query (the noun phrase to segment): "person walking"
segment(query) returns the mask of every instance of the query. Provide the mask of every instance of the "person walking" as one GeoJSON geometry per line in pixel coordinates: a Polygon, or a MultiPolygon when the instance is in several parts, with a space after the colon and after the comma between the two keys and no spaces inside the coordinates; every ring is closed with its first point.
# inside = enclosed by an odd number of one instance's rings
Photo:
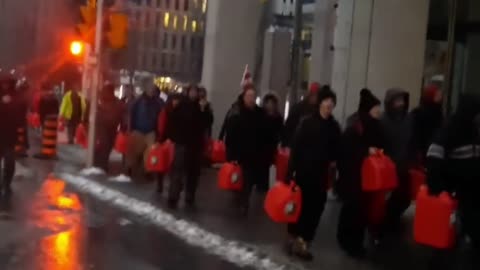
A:
{"type": "Polygon", "coordinates": [[[455,194],[459,207],[458,211],[462,227],[463,232],[470,237],[473,250],[471,257],[472,269],[480,269],[480,211],[480,198],[477,193],[480,189],[480,171],[478,167],[480,163],[480,97],[475,94],[464,94],[460,99],[457,110],[447,124],[437,133],[428,149],[426,156],[427,180],[429,191],[432,195],[437,195],[444,191],[455,194]]]}
{"type": "MultiPolygon", "coordinates": [[[[368,226],[380,224],[368,224],[368,213],[370,204],[372,203],[370,194],[362,190],[362,182],[361,173],[363,161],[370,155],[384,148],[384,139],[383,132],[380,120],[381,115],[380,100],[376,97],[367,89],[362,89],[360,93],[360,101],[355,120],[347,127],[342,136],[342,151],[338,163],[339,179],[337,183],[337,191],[343,203],[340,213],[337,230],[337,239],[340,246],[348,255],[355,257],[362,257],[365,253],[364,242],[365,232],[368,226]]],[[[370,232],[375,235],[378,232],[379,228],[370,227],[370,232]]]]}
{"type": "Polygon", "coordinates": [[[385,111],[381,120],[382,125],[385,138],[385,154],[392,159],[396,166],[398,181],[398,187],[392,193],[387,203],[387,206],[384,229],[390,230],[395,228],[399,223],[401,217],[405,211],[410,205],[411,201],[409,167],[415,159],[413,148],[413,125],[411,117],[408,116],[409,104],[409,94],[405,90],[394,88],[387,90],[384,103],[385,111]]]}
{"type": "Polygon", "coordinates": [[[17,129],[22,127],[24,115],[21,114],[22,108],[21,104],[15,94],[15,89],[16,81],[14,77],[8,74],[9,75],[1,75],[0,80],[0,113],[3,117],[0,118],[0,127],[2,128],[2,132],[0,132],[0,162],[3,162],[3,166],[0,190],[0,194],[7,197],[11,195],[12,191],[11,185],[15,171],[15,147],[17,136],[17,129]]]}
{"type": "Polygon", "coordinates": [[[81,122],[85,120],[85,116],[87,109],[87,104],[85,98],[80,95],[76,89],[72,88],[66,92],[62,100],[60,110],[60,117],[67,122],[68,143],[73,145],[77,127],[81,122]]]}
{"type": "Polygon", "coordinates": [[[287,181],[291,181],[293,179],[300,188],[302,193],[302,204],[301,213],[298,221],[288,225],[289,240],[288,243],[288,252],[304,260],[312,260],[313,256],[309,249],[310,245],[314,239],[317,227],[324,209],[327,197],[328,178],[330,168],[338,159],[340,152],[340,142],[341,130],[339,125],[332,115],[336,102],[336,95],[330,88],[324,88],[318,92],[317,101],[317,108],[316,112],[304,118],[299,125],[292,142],[287,181]]]}
{"type": "Polygon", "coordinates": [[[227,135],[225,140],[227,156],[227,161],[239,164],[241,168],[244,182],[242,191],[238,193],[238,199],[241,211],[244,216],[248,213],[250,197],[251,192],[253,187],[261,182],[262,158],[259,154],[265,147],[265,141],[264,130],[265,132],[264,119],[265,119],[263,110],[257,106],[256,101],[257,93],[251,84],[246,89],[239,98],[237,102],[239,110],[231,114],[226,126],[226,131],[227,135]]]}
{"type": "Polygon", "coordinates": [[[200,175],[203,150],[204,148],[204,137],[208,126],[207,115],[205,111],[202,112],[199,102],[199,94],[197,86],[191,86],[186,91],[186,96],[182,98],[178,105],[169,114],[166,126],[166,138],[171,140],[175,145],[175,151],[173,164],[170,173],[170,185],[168,197],[168,205],[171,209],[177,207],[181,192],[185,186],[185,204],[190,207],[194,206],[197,188],[200,175]]]}
{"type": "Polygon", "coordinates": [[[109,166],[109,158],[112,151],[119,127],[121,130],[125,130],[125,125],[122,121],[124,113],[124,104],[114,95],[115,87],[113,84],[106,84],[100,93],[97,109],[96,122],[96,148],[94,160],[94,165],[97,167],[102,169],[106,172],[108,172],[109,166]]]}

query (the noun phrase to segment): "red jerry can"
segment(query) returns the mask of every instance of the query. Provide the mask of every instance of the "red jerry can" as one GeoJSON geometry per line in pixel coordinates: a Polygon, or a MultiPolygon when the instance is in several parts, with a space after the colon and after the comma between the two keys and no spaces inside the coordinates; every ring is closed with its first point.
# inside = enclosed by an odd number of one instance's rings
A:
{"type": "Polygon", "coordinates": [[[36,128],[37,128],[41,127],[41,123],[39,114],[35,113],[30,113],[28,116],[28,121],[31,127],[36,128]]]}
{"type": "Polygon", "coordinates": [[[232,163],[225,163],[221,168],[218,173],[218,184],[219,188],[224,190],[241,191],[243,188],[243,177],[241,169],[239,165],[232,163]]]}
{"type": "Polygon", "coordinates": [[[65,129],[65,122],[63,120],[59,120],[58,123],[58,131],[63,132],[65,129]]]}
{"type": "Polygon", "coordinates": [[[396,171],[396,167],[392,160],[387,156],[383,154],[384,153],[380,151],[375,154],[368,156],[364,161],[362,165],[362,189],[369,192],[374,191],[386,191],[395,189],[398,185],[398,181],[396,171]]]}
{"type": "Polygon", "coordinates": [[[287,176],[289,157],[290,159],[290,149],[286,148],[279,148],[275,159],[276,176],[276,180],[279,181],[285,181],[287,176]]]}
{"type": "Polygon", "coordinates": [[[417,196],[421,186],[426,184],[426,177],[425,170],[423,169],[414,168],[409,170],[410,181],[411,185],[411,192],[412,200],[415,200],[417,196]]]}
{"type": "Polygon", "coordinates": [[[145,170],[149,172],[155,172],[164,173],[168,172],[172,165],[174,157],[174,145],[171,141],[167,141],[162,144],[155,144],[150,147],[147,151],[145,159],[145,170]]]}
{"type": "Polygon", "coordinates": [[[450,197],[448,193],[444,192],[437,196],[429,195],[427,186],[422,186],[418,194],[416,202],[416,211],[414,221],[414,238],[416,242],[429,246],[441,249],[448,249],[454,246],[456,233],[455,228],[455,213],[457,206],[456,201],[450,197]]]}
{"type": "Polygon", "coordinates": [[[75,133],[75,137],[76,143],[86,148],[88,147],[87,134],[87,132],[85,127],[83,124],[79,124],[77,128],[75,133]]]}
{"type": "Polygon", "coordinates": [[[223,141],[215,140],[217,141],[213,141],[212,145],[211,160],[212,163],[225,163],[227,159],[226,154],[226,147],[223,141]]]}
{"type": "Polygon", "coordinates": [[[299,187],[292,181],[290,185],[283,182],[277,182],[268,192],[266,196],[264,204],[264,208],[267,214],[274,222],[281,223],[294,223],[298,221],[301,212],[302,202],[301,191],[299,187]]]}
{"type": "Polygon", "coordinates": [[[121,132],[117,134],[115,141],[114,149],[119,153],[124,154],[126,154],[127,150],[127,136],[125,133],[121,132]]]}

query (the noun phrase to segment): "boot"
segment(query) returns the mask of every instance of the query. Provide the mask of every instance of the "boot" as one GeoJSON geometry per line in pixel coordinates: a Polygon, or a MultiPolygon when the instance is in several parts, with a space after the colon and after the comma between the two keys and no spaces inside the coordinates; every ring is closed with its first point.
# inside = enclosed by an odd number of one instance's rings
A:
{"type": "Polygon", "coordinates": [[[312,261],[313,259],[313,254],[309,251],[307,242],[302,238],[298,237],[294,242],[291,248],[291,254],[305,261],[312,261]]]}

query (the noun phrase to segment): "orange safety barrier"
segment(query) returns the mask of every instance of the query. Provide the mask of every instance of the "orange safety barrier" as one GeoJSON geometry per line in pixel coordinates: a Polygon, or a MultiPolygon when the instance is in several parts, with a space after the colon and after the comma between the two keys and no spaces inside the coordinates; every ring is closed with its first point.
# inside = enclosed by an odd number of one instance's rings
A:
{"type": "Polygon", "coordinates": [[[42,138],[41,152],[35,155],[35,158],[44,159],[56,159],[57,155],[57,139],[58,119],[56,115],[50,115],[45,118],[43,125],[42,138]]]}
{"type": "Polygon", "coordinates": [[[27,142],[26,133],[24,128],[18,128],[17,131],[17,138],[15,148],[15,152],[18,157],[26,157],[27,155],[26,150],[27,152],[27,142]]]}

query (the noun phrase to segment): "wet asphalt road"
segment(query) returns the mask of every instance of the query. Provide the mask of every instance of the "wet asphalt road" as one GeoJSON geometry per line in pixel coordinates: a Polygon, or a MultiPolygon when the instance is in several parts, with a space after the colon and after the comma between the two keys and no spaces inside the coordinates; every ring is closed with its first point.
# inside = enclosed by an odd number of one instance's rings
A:
{"type": "MultiPolygon", "coordinates": [[[[0,199],[0,269],[13,270],[31,270],[137,269],[141,270],[160,269],[198,269],[223,270],[240,268],[181,240],[162,229],[130,213],[122,211],[74,190],[61,181],[45,180],[51,171],[76,172],[82,166],[83,154],[77,148],[61,147],[60,161],[54,162],[30,159],[22,160],[14,184],[15,195],[9,200],[0,199]]],[[[315,262],[304,264],[287,257],[282,250],[285,233],[284,226],[271,223],[262,211],[262,195],[255,194],[252,203],[253,207],[247,218],[240,216],[233,206],[231,194],[219,191],[215,185],[215,170],[208,169],[204,172],[199,192],[197,208],[193,210],[182,207],[176,211],[168,211],[177,217],[192,221],[204,228],[219,235],[253,245],[277,261],[307,269],[358,270],[383,269],[388,270],[469,269],[462,251],[461,256],[453,256],[447,253],[440,253],[414,244],[411,238],[411,213],[406,217],[404,230],[392,237],[388,237],[380,247],[370,250],[368,260],[362,261],[353,260],[340,251],[335,240],[335,231],[339,204],[331,199],[328,204],[318,231],[317,239],[312,248],[315,254],[315,262]]],[[[150,202],[160,209],[165,209],[165,196],[156,194],[152,183],[109,183],[103,175],[90,178],[134,198],[150,202]]]]}

